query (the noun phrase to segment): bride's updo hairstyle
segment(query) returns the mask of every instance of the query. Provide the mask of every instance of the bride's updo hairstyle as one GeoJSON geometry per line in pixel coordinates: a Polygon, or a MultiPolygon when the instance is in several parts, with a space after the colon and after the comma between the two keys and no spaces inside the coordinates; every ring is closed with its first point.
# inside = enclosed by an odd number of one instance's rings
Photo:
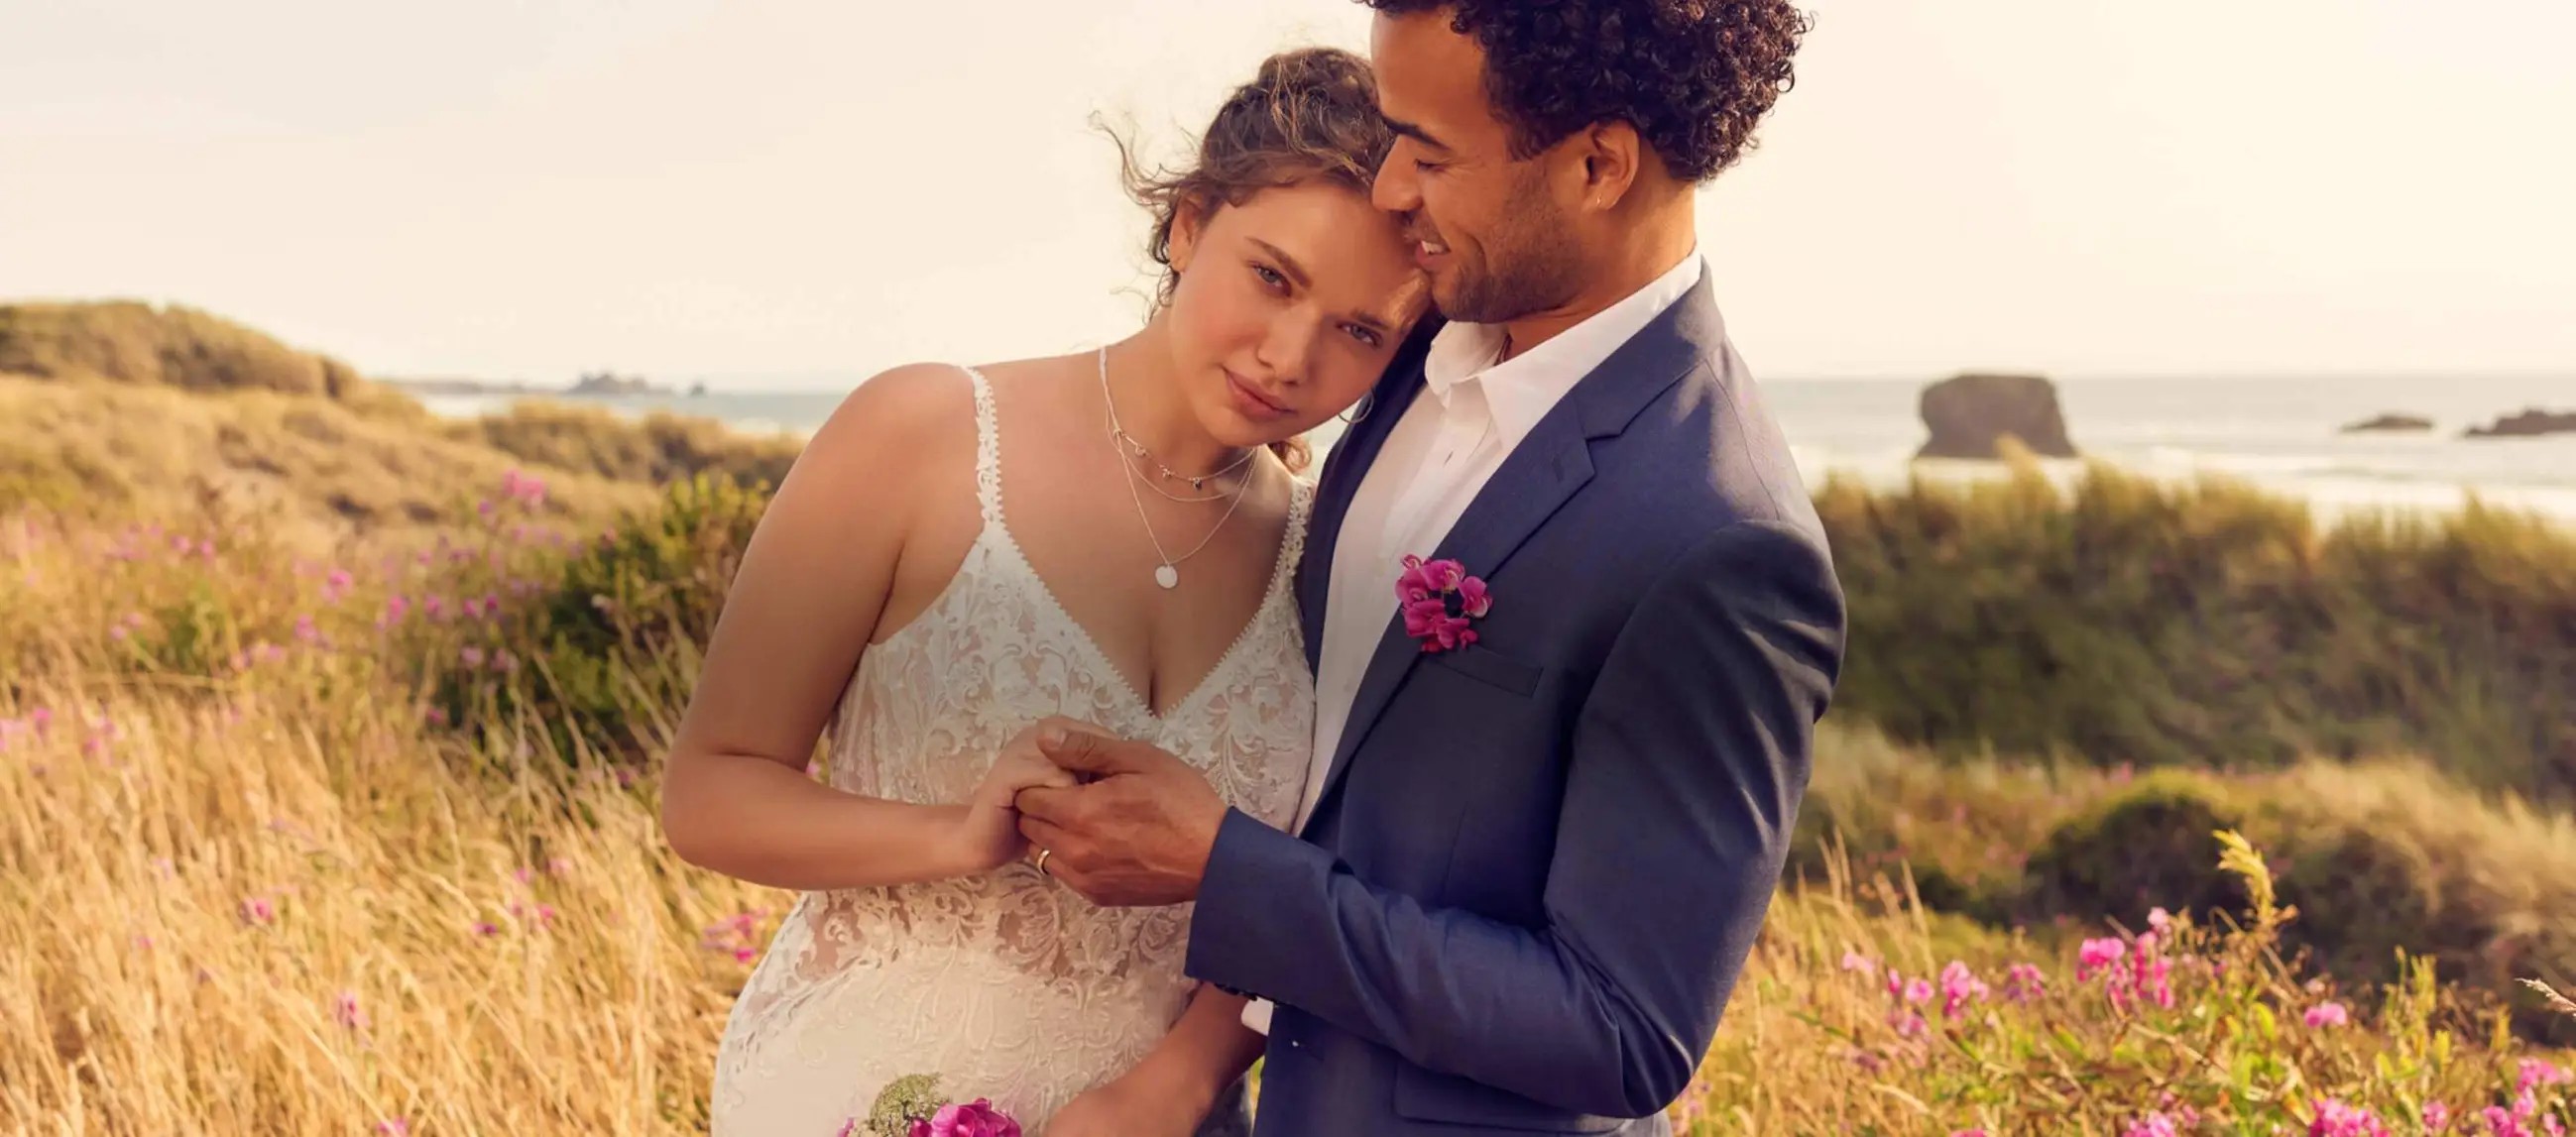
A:
{"type": "MultiPolygon", "coordinates": [[[[1169,260],[1173,226],[1186,210],[1207,217],[1223,206],[1240,205],[1262,190],[1323,179],[1365,196],[1395,137],[1378,112],[1374,76],[1364,58],[1336,48],[1307,48],[1278,53],[1265,60],[1255,78],[1232,92],[1199,140],[1194,160],[1184,167],[1151,171],[1139,167],[1132,147],[1117,136],[1127,190],[1153,217],[1148,254],[1163,269],[1154,300],[1158,309],[1168,301],[1179,279],[1169,260]]],[[[1292,470],[1304,467],[1310,455],[1302,438],[1273,444],[1273,449],[1292,470]]]]}

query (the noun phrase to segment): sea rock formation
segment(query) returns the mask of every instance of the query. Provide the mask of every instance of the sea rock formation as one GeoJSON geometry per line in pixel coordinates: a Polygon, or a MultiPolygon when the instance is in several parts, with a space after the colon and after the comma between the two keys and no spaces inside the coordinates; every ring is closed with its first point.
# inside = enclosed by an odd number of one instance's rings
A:
{"type": "Polygon", "coordinates": [[[2345,434],[2375,432],[2419,432],[2432,430],[2434,424],[2431,419],[2415,415],[2399,413],[2386,413],[2367,420],[2359,421],[2344,426],[2340,432],[2345,434]]]}
{"type": "Polygon", "coordinates": [[[2076,457],[2053,382],[2039,375],[1961,374],[1925,388],[1920,398],[1920,411],[1931,435],[1916,457],[1986,460],[2000,459],[1999,441],[2009,434],[2032,453],[2044,457],[2076,457]]]}
{"type": "Polygon", "coordinates": [[[2576,411],[2554,412],[2532,407],[2518,414],[2502,417],[2490,426],[2471,428],[2465,435],[2472,438],[2531,437],[2576,432],[2576,411]]]}

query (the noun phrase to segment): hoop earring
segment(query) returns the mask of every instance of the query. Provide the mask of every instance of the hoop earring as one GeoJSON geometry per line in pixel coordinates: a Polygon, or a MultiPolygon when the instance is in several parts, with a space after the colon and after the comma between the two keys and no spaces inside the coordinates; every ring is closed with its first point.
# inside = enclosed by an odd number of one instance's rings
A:
{"type": "Polygon", "coordinates": [[[1347,425],[1354,425],[1363,420],[1374,410],[1375,392],[1371,391],[1352,407],[1337,417],[1347,425]]]}

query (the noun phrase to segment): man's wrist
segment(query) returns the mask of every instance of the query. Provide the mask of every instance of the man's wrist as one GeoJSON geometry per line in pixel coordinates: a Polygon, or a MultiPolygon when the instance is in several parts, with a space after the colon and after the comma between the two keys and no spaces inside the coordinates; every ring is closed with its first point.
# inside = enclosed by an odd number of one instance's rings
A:
{"type": "Polygon", "coordinates": [[[1214,854],[1216,842],[1229,815],[1233,808],[1218,800],[1208,812],[1202,814],[1203,822],[1194,834],[1186,874],[1190,899],[1195,900],[1203,888],[1207,871],[1214,854]]]}

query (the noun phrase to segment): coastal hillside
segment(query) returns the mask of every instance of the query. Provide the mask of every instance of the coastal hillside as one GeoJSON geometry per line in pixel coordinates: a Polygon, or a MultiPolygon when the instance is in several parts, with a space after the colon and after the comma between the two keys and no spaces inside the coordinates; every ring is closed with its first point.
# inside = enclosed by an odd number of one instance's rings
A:
{"type": "Polygon", "coordinates": [[[26,506],[141,517],[219,500],[236,507],[282,510],[308,533],[339,534],[440,524],[473,515],[483,492],[514,466],[551,481],[550,509],[567,517],[597,519],[651,500],[650,487],[703,473],[751,484],[780,482],[799,449],[794,439],[740,436],[709,420],[659,413],[636,419],[563,400],[528,399],[502,413],[464,420],[440,419],[393,385],[369,380],[338,358],[293,347],[254,329],[193,308],[114,302],[0,304],[0,423],[0,512],[26,506]]]}

